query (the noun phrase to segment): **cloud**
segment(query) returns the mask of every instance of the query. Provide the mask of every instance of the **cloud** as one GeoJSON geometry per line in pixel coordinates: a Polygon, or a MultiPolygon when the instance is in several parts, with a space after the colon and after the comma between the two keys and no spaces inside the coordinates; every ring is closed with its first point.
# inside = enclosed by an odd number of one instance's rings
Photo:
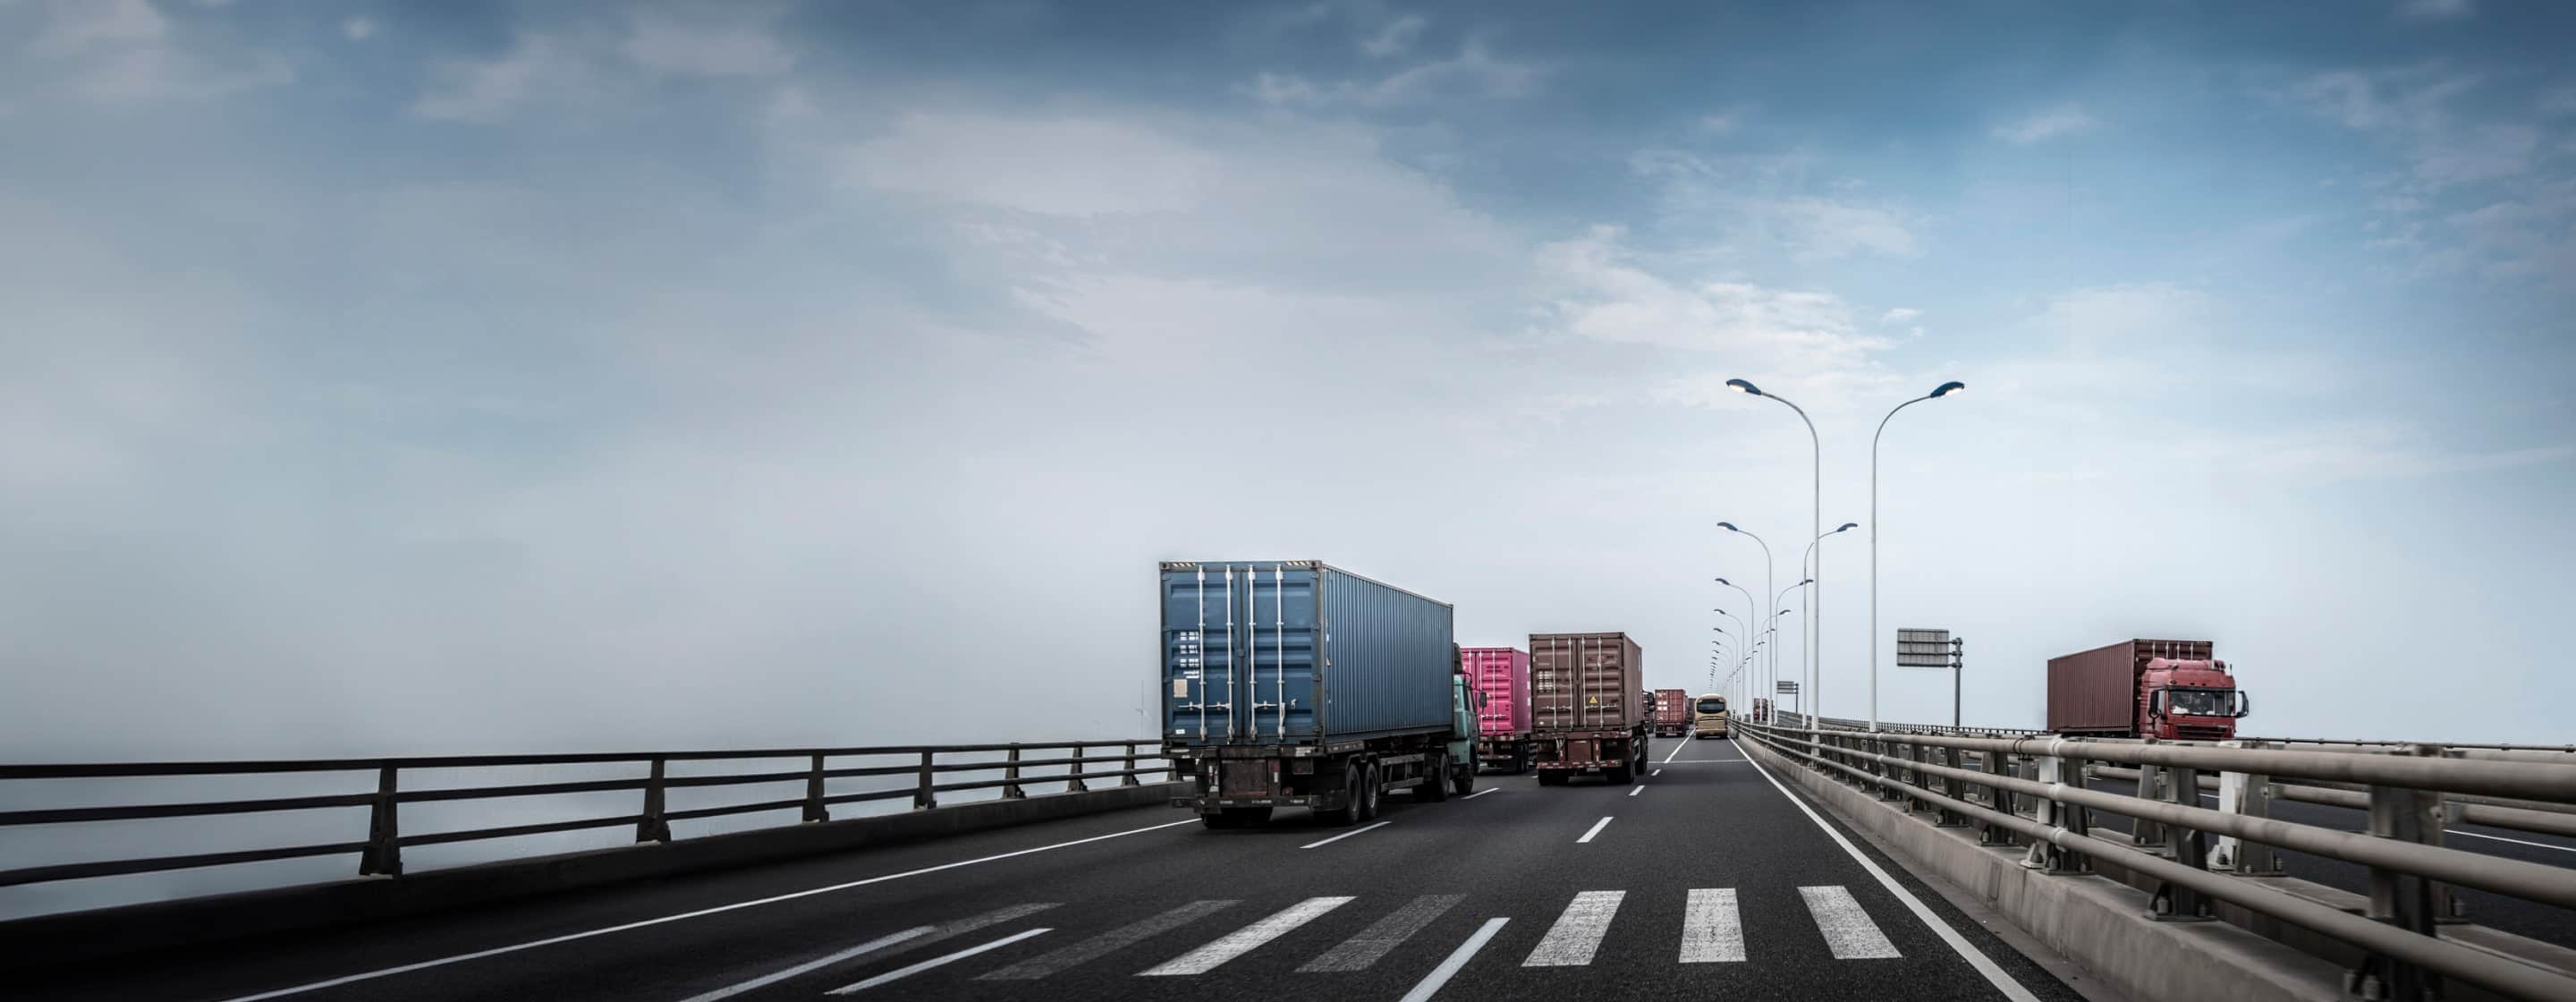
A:
{"type": "Polygon", "coordinates": [[[2167,283],[2148,282],[2081,288],[2052,297],[2035,321],[2043,331],[2060,335],[2070,346],[2085,352],[2120,346],[2136,347],[2197,337],[2205,332],[2212,303],[2206,294],[2167,283]]]}
{"type": "Polygon", "coordinates": [[[2538,111],[2545,117],[2556,117],[2576,114],[2576,86],[2563,86],[2544,91],[2537,103],[2538,111]]]}
{"type": "Polygon", "coordinates": [[[1879,323],[1885,325],[1905,323],[1921,316],[1923,312],[1919,309],[1899,307],[1890,309],[1880,318],[1879,323]]]}
{"type": "Polygon", "coordinates": [[[538,94],[558,100],[593,89],[590,81],[595,71],[564,46],[545,35],[529,35],[518,38],[508,52],[491,59],[446,60],[431,68],[437,83],[409,106],[414,115],[428,120],[479,123],[498,121],[538,94]]]}
{"type": "Polygon", "coordinates": [[[1992,131],[1996,137],[2018,145],[2028,145],[2059,136],[2070,135],[2090,130],[2098,126],[2098,122],[2079,107],[2071,104],[2043,111],[2014,122],[1996,126],[1992,131]]]}
{"type": "Polygon", "coordinates": [[[656,71],[693,76],[772,76],[789,72],[796,60],[767,22],[739,18],[677,17],[667,11],[637,13],[620,50],[633,63],[656,71]]]}
{"type": "Polygon", "coordinates": [[[1813,186],[1803,179],[1813,168],[1799,156],[1710,158],[1672,150],[1644,149],[1630,156],[1630,171],[1660,183],[1664,212],[1676,219],[1690,219],[1695,227],[1719,229],[1732,249],[1744,253],[1778,251],[1808,263],[1868,254],[1912,258],[1922,252],[1905,212],[1897,208],[1811,194],[1776,193],[1780,190],[1813,186]]]}
{"type": "Polygon", "coordinates": [[[1767,371],[1795,371],[1813,379],[1861,365],[1867,353],[1887,343],[1859,333],[1852,308],[1836,295],[1824,291],[1779,289],[1737,280],[1676,281],[1657,273],[1626,246],[1624,230],[1599,226],[1586,235],[1542,247],[1542,273],[1558,285],[1548,311],[1563,331],[1588,340],[1730,354],[1767,371]]]}
{"type": "Polygon", "coordinates": [[[1863,254],[1903,257],[1918,256],[1922,250],[1900,217],[1890,210],[1811,197],[1785,199],[1770,205],[1769,211],[1785,232],[1789,243],[1803,259],[1828,260],[1863,254]]]}
{"type": "Polygon", "coordinates": [[[847,180],[875,189],[1051,216],[1082,216],[1185,211],[1199,204],[1201,192],[1212,183],[1217,166],[1214,156],[1158,131],[1117,120],[1093,118],[1037,119],[915,113],[900,120],[890,134],[851,147],[844,162],[847,180]]]}
{"type": "Polygon", "coordinates": [[[1273,106],[1349,104],[1375,108],[1427,104],[1468,99],[1514,99],[1535,93],[1546,71],[1533,64],[1497,58],[1480,41],[1468,40],[1454,57],[1418,64],[1368,84],[1346,80],[1322,85],[1294,75],[1263,72],[1237,90],[1273,106]]]}
{"type": "Polygon", "coordinates": [[[366,18],[361,17],[347,19],[343,24],[343,31],[346,37],[354,41],[363,41],[372,37],[377,31],[376,23],[366,18]]]}
{"type": "Polygon", "coordinates": [[[39,79],[29,89],[38,93],[56,87],[79,99],[106,104],[134,104],[178,100],[199,100],[291,83],[296,75],[285,59],[265,50],[242,48],[222,52],[202,51],[185,46],[167,17],[145,0],[56,0],[44,8],[48,19],[24,49],[27,63],[56,74],[51,80],[39,79]]]}
{"type": "Polygon", "coordinates": [[[2475,13],[2471,0],[2401,0],[2396,9],[2397,15],[2404,19],[2418,21],[2444,21],[2470,18],[2475,13]]]}
{"type": "Polygon", "coordinates": [[[1362,40],[1360,49],[1371,57],[1384,58],[1402,54],[1410,49],[1428,23],[1427,18],[1419,15],[1406,15],[1392,20],[1376,33],[1362,40]]]}

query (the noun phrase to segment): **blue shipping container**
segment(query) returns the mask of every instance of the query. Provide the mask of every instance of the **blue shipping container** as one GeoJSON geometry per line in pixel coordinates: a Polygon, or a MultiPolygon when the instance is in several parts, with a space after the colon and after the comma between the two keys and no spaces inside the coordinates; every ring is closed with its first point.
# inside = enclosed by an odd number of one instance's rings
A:
{"type": "Polygon", "coordinates": [[[1247,562],[1167,562],[1161,567],[1163,716],[1166,741],[1182,744],[1311,744],[1449,729],[1452,723],[1454,638],[1453,607],[1313,561],[1255,561],[1247,562]]]}

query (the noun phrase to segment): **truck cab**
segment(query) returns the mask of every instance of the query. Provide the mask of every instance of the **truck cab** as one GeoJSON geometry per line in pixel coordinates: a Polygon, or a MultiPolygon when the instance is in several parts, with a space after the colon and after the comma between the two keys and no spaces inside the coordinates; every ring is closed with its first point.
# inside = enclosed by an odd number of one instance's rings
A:
{"type": "Polygon", "coordinates": [[[2227,740],[2233,737],[2237,720],[2250,713],[2250,698],[2237,687],[2223,660],[2149,659],[2141,678],[2136,734],[2167,740],[2227,740]]]}

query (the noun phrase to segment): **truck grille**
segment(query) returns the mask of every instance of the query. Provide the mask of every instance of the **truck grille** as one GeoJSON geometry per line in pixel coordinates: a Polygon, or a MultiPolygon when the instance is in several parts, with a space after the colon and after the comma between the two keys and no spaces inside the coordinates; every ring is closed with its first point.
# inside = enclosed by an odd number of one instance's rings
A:
{"type": "Polygon", "coordinates": [[[2178,736],[2185,740],[2226,740],[2229,736],[2229,728],[2203,726],[2179,725],[2177,729],[2178,736]]]}

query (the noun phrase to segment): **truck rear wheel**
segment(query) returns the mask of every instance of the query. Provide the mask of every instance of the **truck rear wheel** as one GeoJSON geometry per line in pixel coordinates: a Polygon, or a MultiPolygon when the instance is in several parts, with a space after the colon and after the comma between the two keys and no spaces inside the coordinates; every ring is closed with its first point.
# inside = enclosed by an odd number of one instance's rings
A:
{"type": "Polygon", "coordinates": [[[1560,771],[1541,770],[1538,774],[1538,782],[1543,786],[1562,786],[1567,782],[1568,774],[1560,771]]]}
{"type": "Polygon", "coordinates": [[[1362,797],[1358,820],[1362,822],[1374,821],[1378,817],[1382,790],[1382,776],[1376,764],[1372,763],[1365,767],[1361,790],[1362,797]]]}
{"type": "Polygon", "coordinates": [[[1214,814],[1201,815],[1203,823],[1208,828],[1226,830],[1259,826],[1268,823],[1274,809],[1264,806],[1259,807],[1225,808],[1214,814]]]}
{"type": "Polygon", "coordinates": [[[1454,767],[1445,752],[1429,756],[1424,769],[1424,776],[1421,784],[1414,788],[1415,800],[1435,803],[1445,801],[1449,796],[1448,778],[1454,767]]]}
{"type": "Polygon", "coordinates": [[[1624,764],[1620,766],[1605,768],[1604,773],[1605,778],[1609,784],[1614,786],[1627,785],[1634,779],[1635,773],[1632,766],[1624,764]]]}
{"type": "Polygon", "coordinates": [[[1361,801],[1363,769],[1355,764],[1345,772],[1345,794],[1342,807],[1331,809],[1319,809],[1314,812],[1316,818],[1324,824],[1334,826],[1345,826],[1353,824],[1358,818],[1361,801]]]}
{"type": "MultiPolygon", "coordinates": [[[[1464,797],[1473,792],[1477,770],[1474,763],[1464,763],[1455,767],[1449,779],[1451,793],[1460,797],[1464,797]]],[[[1436,784],[1440,779],[1436,776],[1430,781],[1436,784]]]]}

